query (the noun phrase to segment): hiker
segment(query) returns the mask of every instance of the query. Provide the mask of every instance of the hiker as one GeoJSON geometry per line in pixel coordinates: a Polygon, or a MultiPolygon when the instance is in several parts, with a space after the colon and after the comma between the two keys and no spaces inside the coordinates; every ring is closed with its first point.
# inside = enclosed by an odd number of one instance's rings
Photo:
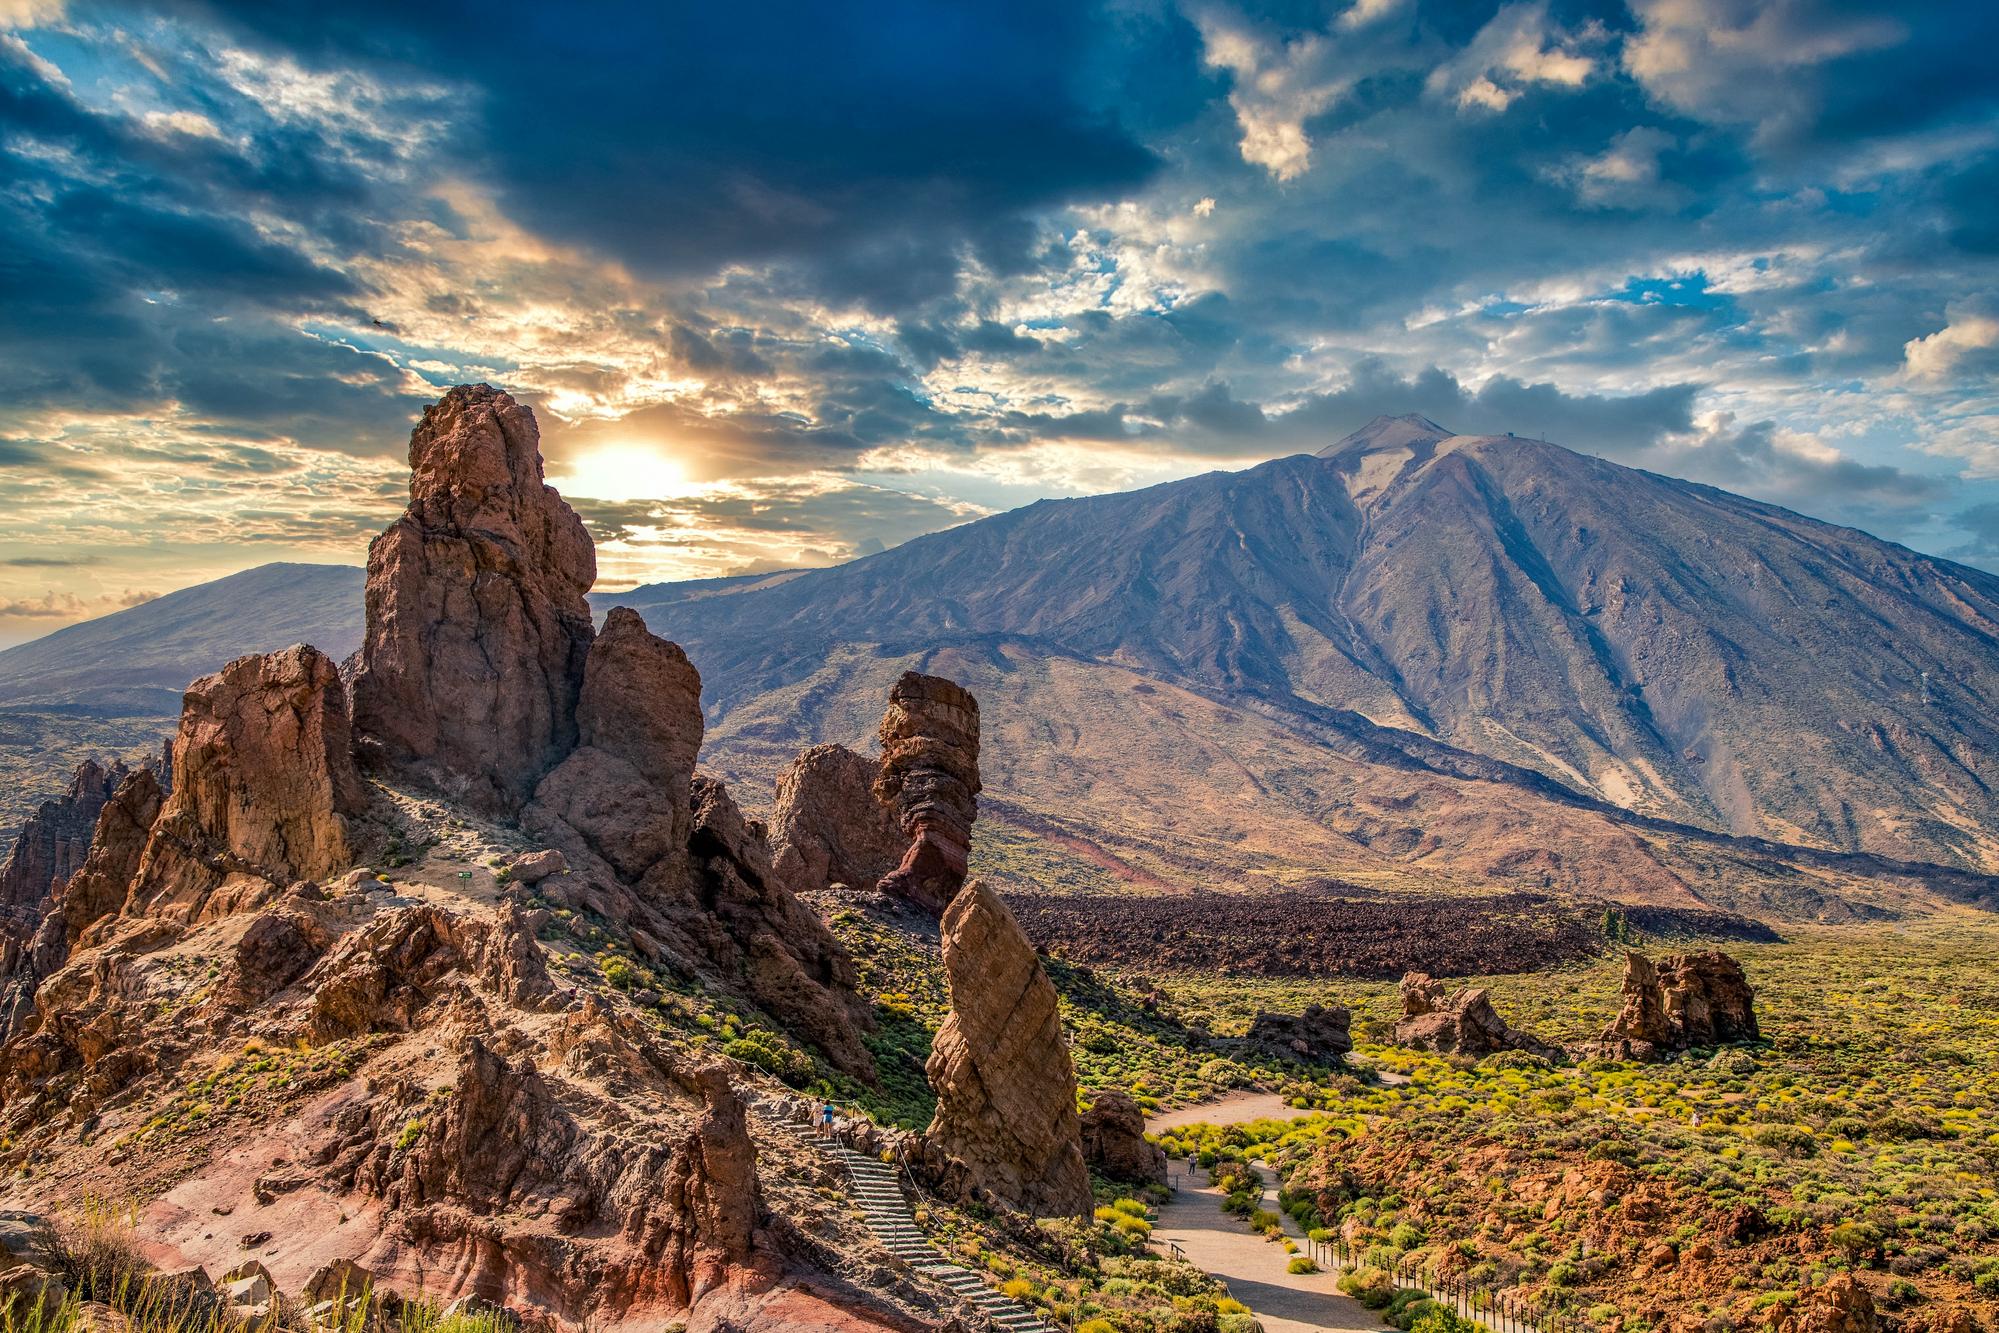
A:
{"type": "Polygon", "coordinates": [[[835,1107],[831,1101],[827,1101],[823,1106],[821,1111],[820,1122],[822,1133],[828,1136],[833,1135],[833,1125],[835,1114],[835,1107]]]}

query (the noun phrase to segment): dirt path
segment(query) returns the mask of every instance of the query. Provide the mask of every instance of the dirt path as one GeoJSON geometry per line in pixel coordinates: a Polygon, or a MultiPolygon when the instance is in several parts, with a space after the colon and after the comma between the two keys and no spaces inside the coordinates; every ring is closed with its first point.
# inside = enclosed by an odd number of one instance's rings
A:
{"type": "MultiPolygon", "coordinates": [[[[1251,1308],[1268,1333],[1318,1333],[1324,1329],[1376,1333],[1384,1326],[1375,1314],[1339,1291],[1334,1273],[1292,1274],[1285,1270],[1290,1258],[1278,1244],[1249,1232],[1243,1219],[1221,1211],[1222,1195],[1211,1185],[1194,1183],[1199,1176],[1185,1175],[1172,1200],[1160,1207],[1153,1233],[1155,1242],[1177,1244],[1188,1260],[1226,1282],[1232,1296],[1251,1308]]],[[[1263,1207],[1276,1211],[1275,1190],[1266,1175],[1263,1207]]],[[[1295,1225],[1286,1217],[1287,1231],[1297,1237],[1295,1225]]]]}
{"type": "MultiPolygon", "coordinates": [[[[1286,1271],[1290,1258],[1280,1245],[1250,1232],[1242,1218],[1221,1211],[1222,1196],[1197,1170],[1175,1164],[1172,1176],[1178,1187],[1172,1199],[1159,1209],[1152,1238],[1161,1245],[1176,1244],[1189,1261],[1224,1281],[1235,1298],[1251,1308],[1268,1333],[1317,1333],[1324,1330],[1378,1331],[1383,1327],[1377,1315],[1338,1290],[1335,1273],[1292,1274],[1286,1271]]],[[[1229,1124],[1267,1118],[1286,1119],[1310,1114],[1291,1107],[1278,1094],[1245,1092],[1151,1118],[1146,1129],[1155,1132],[1193,1123],[1229,1124]]],[[[1261,1207],[1277,1212],[1275,1179],[1264,1167],[1256,1168],[1265,1185],[1261,1207]]],[[[1303,1234],[1291,1217],[1281,1217],[1287,1235],[1303,1240],[1303,1234]]]]}

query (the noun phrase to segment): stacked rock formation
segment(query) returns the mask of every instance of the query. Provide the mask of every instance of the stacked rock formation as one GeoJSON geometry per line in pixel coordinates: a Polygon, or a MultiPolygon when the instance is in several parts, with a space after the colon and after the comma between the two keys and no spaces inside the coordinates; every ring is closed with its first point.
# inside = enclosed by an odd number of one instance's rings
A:
{"type": "Polygon", "coordinates": [[[896,868],[909,848],[896,813],[872,790],[878,767],[842,745],[822,744],[803,751],[779,780],[770,825],[774,869],[781,881],[798,893],[838,886],[857,891],[871,891],[896,868]]]}
{"type": "Polygon", "coordinates": [[[1085,1160],[1105,1175],[1128,1181],[1165,1183],[1167,1157],[1162,1149],[1144,1138],[1144,1112],[1130,1096],[1120,1091],[1108,1090],[1098,1094],[1087,1111],[1080,1116],[1081,1141],[1085,1160]]]}
{"type": "Polygon", "coordinates": [[[489,814],[511,814],[528,801],[540,779],[576,746],[576,705],[594,629],[586,595],[595,577],[594,547],[579,517],[544,480],[533,413],[490,385],[455,388],[426,412],[410,443],[410,502],[405,515],[370,545],[366,591],[366,632],[353,678],[354,717],[366,761],[410,775],[489,814]]]}
{"type": "Polygon", "coordinates": [[[1352,1049],[1351,1014],[1345,1007],[1311,1004],[1298,1015],[1258,1012],[1254,1017],[1246,1039],[1250,1045],[1280,1057],[1311,1064],[1332,1065],[1339,1064],[1352,1049]]]}
{"type": "Polygon", "coordinates": [[[122,761],[107,768],[89,760],[76,769],[66,793],[43,804],[23,823],[5,865],[0,867],[0,930],[38,921],[51,891],[74,874],[87,854],[91,835],[101,810],[129,773],[122,761]]]}
{"type": "Polygon", "coordinates": [[[255,904],[292,881],[330,877],[354,859],[347,820],[366,811],[368,800],[355,764],[344,691],[334,664],[317,650],[301,644],[281,652],[240,658],[189,686],[173,748],[175,784],[152,828],[128,898],[135,910],[186,921],[255,904]]]}
{"type": "Polygon", "coordinates": [[[1754,993],[1739,963],[1721,950],[1665,957],[1656,967],[1642,954],[1627,951],[1622,1010],[1605,1031],[1598,1048],[1607,1058],[1650,1059],[1691,1048],[1755,1040],[1760,1036],[1754,1009],[1754,993]]]}
{"type": "Polygon", "coordinates": [[[879,731],[884,756],[874,790],[880,801],[894,809],[908,845],[898,866],[880,881],[880,891],[941,915],[963,886],[967,872],[972,828],[978,812],[980,728],[977,702],[969,692],[945,678],[905,672],[892,688],[889,705],[879,731]]]}
{"type": "Polygon", "coordinates": [[[1408,1047],[1475,1058],[1512,1049],[1550,1061],[1562,1058],[1562,1050],[1506,1023],[1495,1011],[1486,988],[1465,988],[1447,994],[1441,982],[1422,972],[1406,973],[1400,985],[1404,1016],[1395,1026],[1395,1043],[1408,1047]]]}
{"type": "Polygon", "coordinates": [[[980,880],[963,887],[944,914],[941,935],[951,1010],[935,1038],[925,1069],[939,1102],[927,1137],[966,1165],[970,1182],[1006,1203],[1037,1216],[1087,1214],[1093,1202],[1082,1150],[1073,1065],[1064,1040],[1055,989],[1012,913],[980,880]]]}

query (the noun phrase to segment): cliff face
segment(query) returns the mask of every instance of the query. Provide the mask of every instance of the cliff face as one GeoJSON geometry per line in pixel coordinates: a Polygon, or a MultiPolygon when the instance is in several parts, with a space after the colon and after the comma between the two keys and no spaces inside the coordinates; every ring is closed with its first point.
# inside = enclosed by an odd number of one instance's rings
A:
{"type": "Polygon", "coordinates": [[[42,804],[23,825],[6,862],[0,868],[0,920],[20,925],[37,921],[52,890],[76,872],[88,851],[91,835],[102,808],[129,772],[121,762],[106,767],[90,760],[77,767],[65,794],[42,804]]]}
{"type": "Polygon", "coordinates": [[[410,775],[484,812],[511,813],[527,802],[540,778],[576,746],[576,704],[593,630],[585,595],[595,577],[594,547],[575,512],[544,481],[533,412],[484,384],[454,389],[428,411],[412,436],[410,502],[406,514],[370,545],[366,591],[366,630],[353,682],[354,715],[368,761],[410,775]]]}

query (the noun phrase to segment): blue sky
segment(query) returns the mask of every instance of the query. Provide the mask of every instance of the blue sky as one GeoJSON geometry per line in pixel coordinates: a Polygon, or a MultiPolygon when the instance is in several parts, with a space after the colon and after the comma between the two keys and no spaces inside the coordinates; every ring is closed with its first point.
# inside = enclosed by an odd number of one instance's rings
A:
{"type": "Polygon", "coordinates": [[[1421,411],[1462,432],[1512,430],[1769,499],[1951,557],[1999,568],[1999,191],[1999,8],[1982,2],[1900,6],[1789,0],[1638,0],[1634,3],[934,3],[611,7],[283,3],[114,5],[0,0],[0,642],[9,642],[267,559],[354,560],[399,508],[408,425],[445,385],[488,379],[536,405],[553,478],[596,529],[606,585],[833,561],[1037,497],[1124,488],[1322,446],[1381,412],[1421,411]]]}

